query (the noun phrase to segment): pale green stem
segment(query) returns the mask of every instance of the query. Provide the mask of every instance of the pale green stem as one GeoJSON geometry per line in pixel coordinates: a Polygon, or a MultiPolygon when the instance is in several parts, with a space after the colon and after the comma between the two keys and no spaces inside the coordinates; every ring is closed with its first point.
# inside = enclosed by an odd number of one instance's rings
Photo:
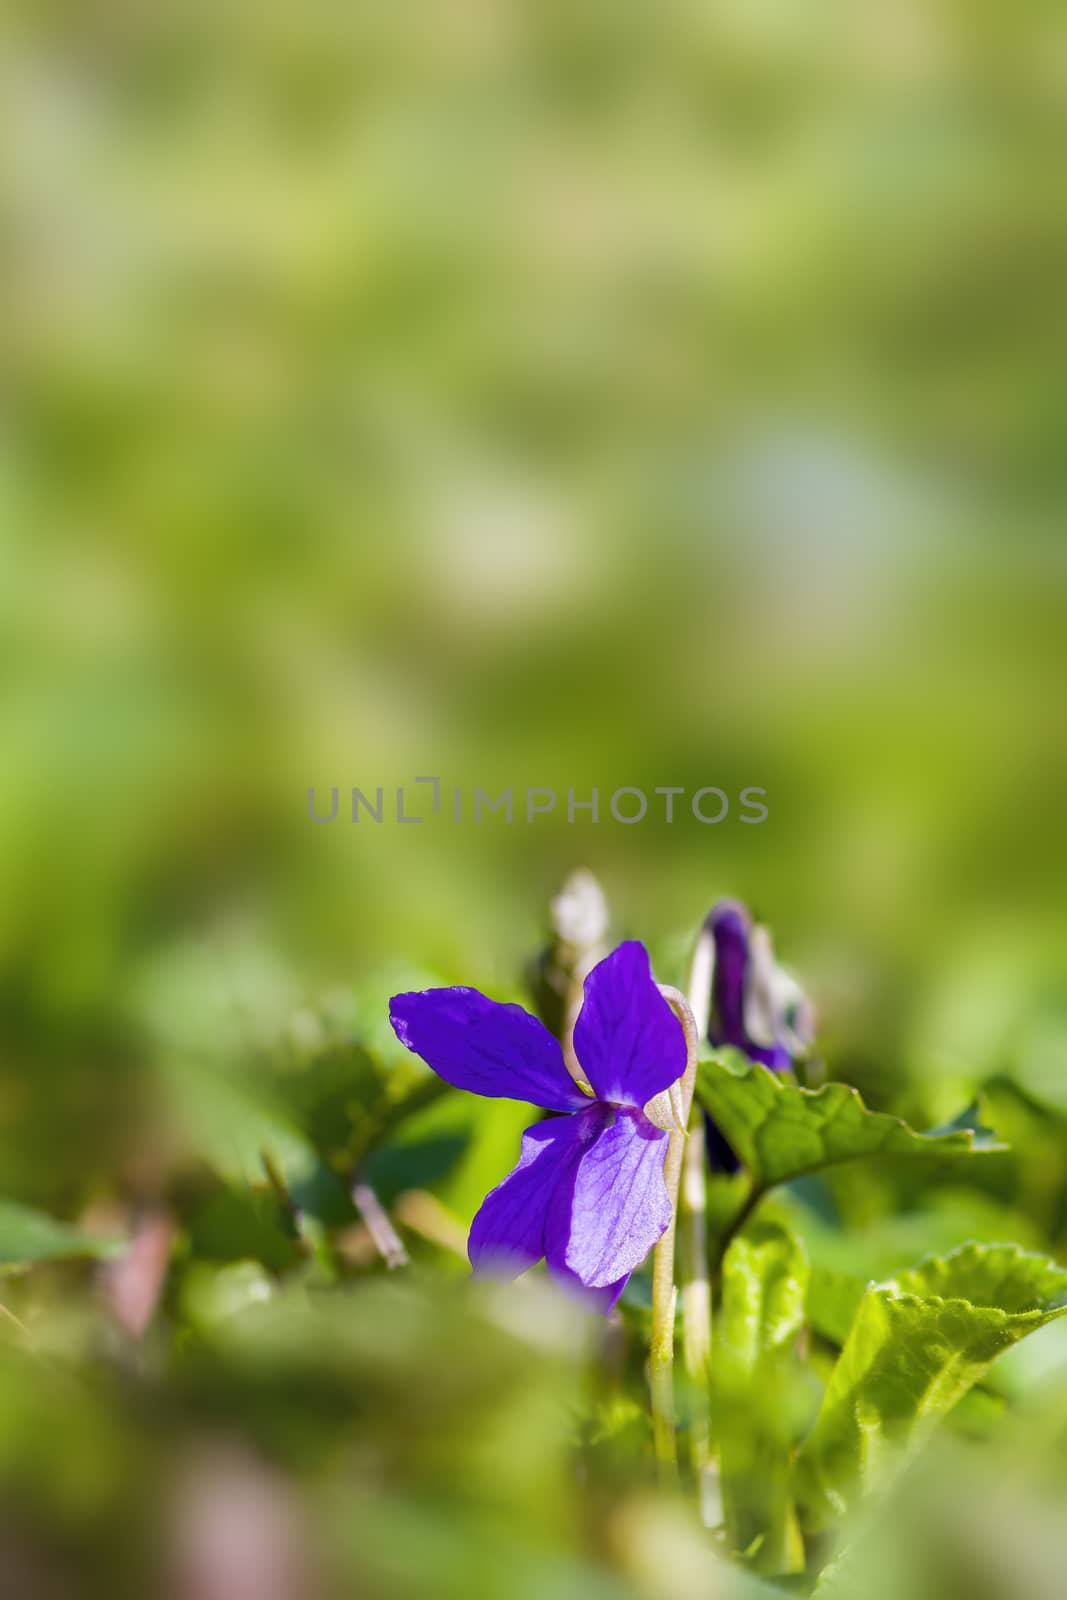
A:
{"type": "Polygon", "coordinates": [[[690,1129],[683,1162],[680,1202],[684,1246],[683,1251],[681,1296],[683,1349],[687,1373],[691,1381],[690,1451],[694,1470],[700,1479],[710,1463],[710,1415],[709,1390],[712,1344],[711,1300],[707,1264],[707,1236],[705,1206],[705,1168],[706,1150],[704,1130],[699,1117],[690,1129]]]}
{"type": "MultiPolygon", "coordinates": [[[[698,1115],[689,1134],[683,1165],[681,1205],[685,1243],[682,1298],[683,1346],[687,1372],[691,1381],[690,1447],[692,1464],[700,1486],[702,1503],[706,1498],[711,1457],[709,1392],[712,1351],[712,1310],[707,1253],[706,1196],[706,1142],[702,1117],[698,1115]]],[[[699,1039],[708,1035],[714,955],[713,931],[706,925],[701,931],[690,970],[688,997],[699,1039]]]]}
{"type": "Polygon", "coordinates": [[[664,1165],[664,1179],[671,1206],[671,1221],[653,1252],[652,1323],[650,1346],[649,1373],[655,1453],[662,1473],[673,1476],[677,1463],[673,1382],[674,1328],[676,1293],[674,1279],[675,1241],[686,1132],[693,1098],[699,1042],[696,1025],[688,1001],[679,991],[661,984],[660,989],[682,1024],[688,1056],[675,1101],[680,1121],[671,1133],[664,1165]]]}

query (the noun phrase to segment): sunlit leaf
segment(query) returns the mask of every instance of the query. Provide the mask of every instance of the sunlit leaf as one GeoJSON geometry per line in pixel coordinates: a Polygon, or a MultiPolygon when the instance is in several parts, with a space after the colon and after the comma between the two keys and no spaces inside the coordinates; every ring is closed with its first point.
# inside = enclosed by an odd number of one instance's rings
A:
{"type": "Polygon", "coordinates": [[[759,1064],[747,1064],[739,1071],[724,1054],[718,1053],[700,1062],[696,1092],[699,1102],[710,1115],[750,1173],[755,1186],[761,1190],[834,1165],[873,1155],[919,1156],[949,1161],[999,1149],[969,1127],[939,1134],[919,1134],[898,1117],[868,1110],[855,1088],[831,1082],[814,1091],[785,1081],[759,1064]]]}
{"type": "Polygon", "coordinates": [[[766,1358],[778,1355],[797,1337],[803,1324],[808,1265],[802,1244],[783,1227],[770,1222],[754,1225],[733,1241],[724,1260],[722,1272],[722,1305],[719,1359],[729,1362],[738,1376],[752,1377],[766,1358]]]}
{"type": "Polygon", "coordinates": [[[968,1244],[944,1257],[933,1257],[866,1291],[829,1383],[817,1421],[798,1458],[797,1497],[805,1526],[817,1531],[841,1516],[855,1499],[883,1481],[897,1462],[911,1454],[1004,1350],[1067,1311],[1067,1271],[1045,1258],[1009,1245],[968,1244]]]}

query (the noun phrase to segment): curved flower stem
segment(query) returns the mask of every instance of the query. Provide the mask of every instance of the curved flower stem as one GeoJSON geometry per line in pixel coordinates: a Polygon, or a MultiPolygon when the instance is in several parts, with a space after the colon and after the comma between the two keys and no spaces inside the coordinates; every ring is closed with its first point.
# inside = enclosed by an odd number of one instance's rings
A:
{"type": "Polygon", "coordinates": [[[672,1210],[670,1224],[656,1246],[653,1257],[652,1318],[649,1371],[655,1453],[662,1473],[673,1476],[677,1463],[673,1385],[674,1325],[676,1294],[674,1279],[675,1243],[683,1158],[695,1082],[699,1039],[695,1020],[686,997],[670,986],[658,986],[681,1022],[685,1036],[687,1059],[676,1097],[672,1095],[679,1123],[671,1133],[664,1165],[664,1179],[672,1210]]]}

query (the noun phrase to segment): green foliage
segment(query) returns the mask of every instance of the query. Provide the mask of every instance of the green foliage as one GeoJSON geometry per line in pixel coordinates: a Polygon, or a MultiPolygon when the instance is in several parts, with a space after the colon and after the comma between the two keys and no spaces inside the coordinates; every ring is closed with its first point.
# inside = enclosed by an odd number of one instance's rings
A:
{"type": "Polygon", "coordinates": [[[798,1335],[803,1324],[808,1267],[802,1245],[778,1224],[764,1223],[754,1225],[732,1242],[723,1263],[722,1358],[738,1373],[753,1377],[764,1358],[778,1356],[798,1335]]]}
{"type": "MultiPolygon", "coordinates": [[[[462,1245],[473,1208],[512,1163],[529,1109],[445,1095],[390,1033],[388,993],[453,980],[504,998],[545,936],[544,899],[580,860],[597,868],[629,932],[681,958],[711,901],[729,891],[757,906],[820,1003],[819,1048],[832,1078],[927,1129],[980,1093],[1014,1153],[977,1161],[961,1133],[935,1141],[860,1107],[841,1085],[811,1098],[783,1084],[702,1076],[750,1173],[709,1185],[708,1231],[725,1237],[750,1193],[817,1171],[817,1182],[773,1195],[811,1261],[805,1332],[795,1333],[800,1250],[752,1226],[729,1255],[715,1343],[731,1541],[756,1565],[795,1564],[783,1476],[803,1407],[792,1391],[846,1342],[870,1280],[968,1238],[1009,1238],[1067,1261],[1067,1021],[1064,922],[1067,763],[1064,499],[1067,486],[1063,6],[910,6],[485,4],[131,5],[128,0],[15,2],[4,16],[0,474],[0,1165],[4,1194],[43,1213],[1,1208],[0,1402],[0,1586],[27,1597],[319,1591],[387,1600],[667,1600],[734,1595],[706,1526],[681,1494],[655,1495],[645,1452],[647,1281],[635,1276],[609,1326],[590,1332],[538,1289],[468,1286],[462,1245]],[[412,1258],[392,1276],[349,1196],[359,1166],[412,1258]],[[640,1419],[613,1447],[582,1448],[591,1393],[602,1410],[640,1419]],[[106,1275],[94,1271],[93,1215],[110,1217],[129,1249],[106,1275]],[[471,819],[472,788],[516,789],[516,822],[471,819]],[[703,827],[687,801],[705,783],[731,791],[730,816],[703,827]],[[384,823],[350,821],[348,785],[384,786],[384,823]],[[649,795],[645,820],[620,826],[607,801],[620,782],[649,795]],[[768,824],[739,822],[739,783],[767,785],[768,824]],[[315,826],[303,801],[339,785],[339,820],[315,826]],[[554,787],[554,810],[525,825],[525,784],[554,787]],[[265,1549],[269,1574],[204,1570],[265,1549]],[[440,814],[411,781],[440,772],[440,814]],[[421,826],[394,822],[398,786],[421,826]]],[[[991,1476],[1041,1477],[1037,1516],[942,1459],[862,1563],[848,1600],[1046,1600],[1067,1572],[1067,1380],[1052,1360],[1014,1385],[982,1457],[991,1476]],[[962,1504],[935,1496],[938,1474],[964,1483],[962,1504]]],[[[879,1307],[903,1337],[913,1311],[879,1307]]],[[[813,1540],[802,1592],[825,1554],[813,1540]]]]}
{"type": "Polygon", "coordinates": [[[803,1570],[805,1552],[792,1501],[790,1455],[812,1408],[811,1393],[793,1349],[804,1325],[808,1264],[802,1245],[783,1228],[772,1223],[757,1223],[732,1241],[722,1264],[722,1302],[713,1372],[713,1430],[718,1447],[726,1532],[733,1551],[750,1553],[755,1570],[773,1574],[803,1570]]]}
{"type": "Polygon", "coordinates": [[[122,1240],[91,1235],[35,1209],[4,1199],[0,1204],[0,1271],[29,1266],[38,1262],[78,1257],[108,1258],[122,1249],[122,1240]]]}
{"type": "Polygon", "coordinates": [[[191,1214],[188,1225],[190,1249],[195,1259],[216,1262],[249,1260],[258,1262],[272,1271],[280,1272],[297,1264],[300,1254],[292,1218],[271,1189],[253,1189],[240,1183],[220,1186],[191,1214]]]}
{"type": "Polygon", "coordinates": [[[354,1044],[330,1046],[293,1070],[277,1074],[276,1090],[294,1125],[327,1164],[339,1171],[351,1170],[387,1137],[392,1129],[443,1092],[444,1085],[409,1054],[406,1061],[388,1068],[366,1048],[354,1044]]]}
{"type": "Polygon", "coordinates": [[[856,1497],[883,1483],[902,1458],[917,1450],[931,1431],[983,1375],[997,1357],[1021,1339],[1067,1312],[1067,1271],[1043,1257],[1021,1251],[1017,1246],[968,1244],[946,1256],[929,1259],[866,1292],[829,1381],[817,1421],[797,1460],[797,1495],[805,1528],[816,1532],[842,1517],[856,1497]]]}
{"type": "Polygon", "coordinates": [[[879,1154],[951,1161],[1000,1148],[973,1127],[928,1135],[915,1132],[901,1118],[868,1110],[857,1090],[843,1083],[829,1083],[814,1091],[802,1088],[761,1066],[729,1052],[716,1052],[706,1056],[699,1065],[696,1093],[700,1104],[709,1112],[751,1175],[755,1189],[761,1191],[832,1166],[879,1154]]]}

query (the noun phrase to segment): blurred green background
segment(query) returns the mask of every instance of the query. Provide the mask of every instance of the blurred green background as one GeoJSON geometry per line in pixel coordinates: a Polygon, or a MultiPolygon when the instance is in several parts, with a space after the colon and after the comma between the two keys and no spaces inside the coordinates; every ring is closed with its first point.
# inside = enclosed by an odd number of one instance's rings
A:
{"type": "MultiPolygon", "coordinates": [[[[1067,1228],[1067,843],[1067,551],[1062,534],[1067,474],[1067,209],[1063,196],[1067,26],[1061,7],[981,1],[885,5],[540,3],[169,5],[15,0],[0,39],[0,637],[0,1169],[5,1196],[110,1229],[166,1194],[193,1266],[210,1257],[174,1188],[205,1153],[168,1098],[176,1068],[224,1068],[353,1036],[378,1042],[391,975],[411,969],[516,995],[560,880],[579,863],[598,872],[621,931],[646,938],[670,977],[698,920],[722,892],[748,899],[816,998],[829,1070],[929,1126],[987,1087],[1024,1151],[999,1173],[987,1228],[1056,1250],[1067,1228]],[[348,823],[344,791],[406,784],[423,773],[464,789],[621,787],[766,788],[765,825],[600,821],[348,823]],[[337,823],[309,822],[308,786],[343,791],[337,823]]],[[[447,1523],[421,1414],[407,1464],[384,1452],[392,1382],[445,1360],[413,1335],[408,1370],[347,1326],[337,1332],[339,1384],[372,1412],[330,1435],[328,1472],[284,1404],[288,1357],[238,1404],[222,1379],[246,1357],[222,1346],[131,1423],[114,1396],[74,1405],[6,1383],[0,1552],[28,1595],[65,1593],[69,1562],[104,1574],[144,1452],[178,1455],[166,1418],[192,1385],[217,1440],[209,1464],[260,1510],[283,1491],[263,1467],[229,1468],[249,1412],[276,1424],[272,1458],[321,1485],[315,1517],[361,1531],[330,1558],[365,1594],[450,1593],[516,1593],[515,1529],[534,1526],[530,1595],[692,1592],[655,1550],[689,1550],[668,1506],[636,1505],[634,1553],[619,1557],[612,1512],[555,1503],[562,1434],[546,1425],[538,1482],[507,1478],[499,1517],[478,1498],[511,1447],[470,1468],[472,1523],[447,1523]],[[69,1426],[70,1491],[58,1492],[42,1439],[69,1426]],[[415,1540],[422,1578],[365,1549],[370,1529],[394,1552],[415,1540]],[[419,1482],[425,1515],[392,1488],[419,1482]]],[[[17,1280],[14,1314],[82,1359],[100,1337],[87,1268],[17,1280]]],[[[491,1153],[448,1162],[453,1125],[435,1133],[441,1172],[419,1174],[457,1228],[509,1163],[523,1118],[507,1111],[491,1153]]],[[[495,1426],[520,1428],[514,1388],[502,1377],[495,1426]]],[[[191,1338],[199,1313],[170,1306],[170,1331],[191,1338]]],[[[420,1322],[402,1293],[383,1325],[420,1322]]],[[[890,1208],[856,1191],[854,1220],[890,1208]]]]}

